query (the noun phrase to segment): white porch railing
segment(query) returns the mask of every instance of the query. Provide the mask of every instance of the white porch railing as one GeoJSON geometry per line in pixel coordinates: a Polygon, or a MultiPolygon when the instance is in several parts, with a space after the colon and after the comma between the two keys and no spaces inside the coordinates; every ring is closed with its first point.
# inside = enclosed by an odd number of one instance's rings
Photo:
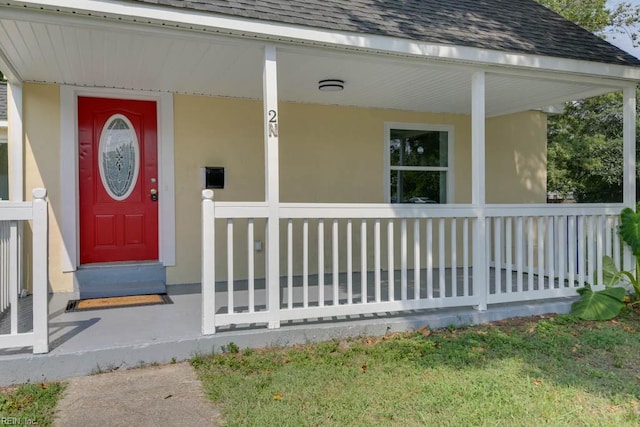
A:
{"type": "Polygon", "coordinates": [[[447,205],[437,206],[370,204],[279,204],[280,253],[276,255],[282,278],[279,283],[264,283],[270,254],[255,251],[255,237],[266,229],[269,211],[266,203],[213,202],[212,198],[204,197],[203,204],[203,333],[214,333],[217,326],[262,323],[276,325],[283,321],[448,307],[473,306],[496,303],[573,296],[577,287],[599,278],[602,255],[609,254],[619,262],[621,249],[616,231],[617,217],[623,206],[494,205],[485,207],[483,213],[487,239],[474,242],[474,231],[480,211],[469,205],[447,205]],[[479,244],[487,255],[488,265],[474,267],[473,244],[479,244]],[[269,293],[277,293],[278,306],[269,306],[269,293]],[[219,275],[216,285],[216,270],[227,270],[219,275]]]}
{"type": "Polygon", "coordinates": [[[595,284],[602,283],[602,260],[604,255],[610,255],[619,267],[623,259],[623,251],[617,230],[622,205],[497,205],[486,207],[487,234],[486,251],[489,255],[492,274],[488,279],[488,303],[496,303],[570,296],[576,296],[576,289],[586,283],[595,284]]]}
{"type": "Polygon", "coordinates": [[[10,325],[8,333],[0,333],[0,349],[32,346],[34,353],[48,353],[48,219],[46,195],[46,189],[33,189],[33,202],[0,202],[0,319],[4,316],[3,323],[8,319],[10,325]],[[33,327],[31,331],[19,331],[20,312],[19,295],[23,284],[19,281],[19,259],[20,255],[19,234],[20,223],[31,221],[32,229],[32,250],[33,280],[32,299],[33,327]]]}

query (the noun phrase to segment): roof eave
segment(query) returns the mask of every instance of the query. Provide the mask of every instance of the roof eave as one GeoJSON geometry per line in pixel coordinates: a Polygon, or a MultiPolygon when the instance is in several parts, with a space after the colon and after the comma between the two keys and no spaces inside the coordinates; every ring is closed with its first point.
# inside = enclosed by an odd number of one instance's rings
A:
{"type": "MultiPolygon", "coordinates": [[[[427,58],[438,61],[464,63],[505,71],[511,69],[548,72],[619,80],[623,83],[640,83],[640,67],[537,55],[508,52],[464,46],[437,44],[385,36],[327,30],[296,25],[219,15],[197,11],[154,6],[149,4],[135,4],[117,1],[87,0],[46,0],[10,1],[3,3],[8,6],[18,6],[20,11],[52,12],[112,20],[193,31],[275,42],[412,58],[427,58]]],[[[0,54],[0,63],[10,81],[20,81],[20,76],[0,54]]]]}

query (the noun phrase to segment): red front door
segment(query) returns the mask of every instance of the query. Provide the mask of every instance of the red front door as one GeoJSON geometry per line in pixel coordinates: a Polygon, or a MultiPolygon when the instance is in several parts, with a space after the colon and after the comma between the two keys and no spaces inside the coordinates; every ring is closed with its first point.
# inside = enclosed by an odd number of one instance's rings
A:
{"type": "Polygon", "coordinates": [[[78,103],[80,234],[80,264],[125,261],[158,260],[158,220],[157,125],[156,102],[146,101],[80,97],[78,103]]]}

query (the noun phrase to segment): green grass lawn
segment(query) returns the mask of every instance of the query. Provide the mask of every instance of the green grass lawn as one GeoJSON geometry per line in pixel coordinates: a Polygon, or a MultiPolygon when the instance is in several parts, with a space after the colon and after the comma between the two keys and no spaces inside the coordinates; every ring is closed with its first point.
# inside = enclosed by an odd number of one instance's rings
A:
{"type": "Polygon", "coordinates": [[[615,320],[604,322],[584,322],[568,316],[551,316],[515,319],[482,326],[436,330],[423,329],[414,333],[389,335],[383,338],[362,338],[286,348],[240,351],[232,345],[225,354],[196,357],[192,362],[203,381],[205,391],[213,401],[222,405],[224,417],[228,425],[283,426],[366,426],[370,425],[499,426],[613,426],[640,426],[640,312],[627,310],[615,320]]]}
{"type": "Polygon", "coordinates": [[[41,384],[29,384],[12,387],[0,388],[0,425],[33,425],[46,426],[51,425],[56,404],[61,395],[64,390],[64,384],[60,383],[43,383],[41,384]]]}

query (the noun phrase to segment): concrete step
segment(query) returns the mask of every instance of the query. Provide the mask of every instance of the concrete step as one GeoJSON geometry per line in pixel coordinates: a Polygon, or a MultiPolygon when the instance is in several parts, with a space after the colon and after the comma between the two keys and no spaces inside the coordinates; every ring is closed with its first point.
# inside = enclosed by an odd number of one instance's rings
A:
{"type": "Polygon", "coordinates": [[[166,287],[164,282],[156,281],[151,281],[149,282],[119,283],[107,284],[100,286],[86,286],[80,289],[79,296],[80,299],[119,296],[158,294],[166,293],[166,287]]]}
{"type": "Polygon", "coordinates": [[[75,284],[80,298],[91,298],[149,294],[166,292],[166,274],[165,267],[159,263],[147,263],[125,264],[114,264],[94,265],[79,268],[75,274],[75,284]]]}

